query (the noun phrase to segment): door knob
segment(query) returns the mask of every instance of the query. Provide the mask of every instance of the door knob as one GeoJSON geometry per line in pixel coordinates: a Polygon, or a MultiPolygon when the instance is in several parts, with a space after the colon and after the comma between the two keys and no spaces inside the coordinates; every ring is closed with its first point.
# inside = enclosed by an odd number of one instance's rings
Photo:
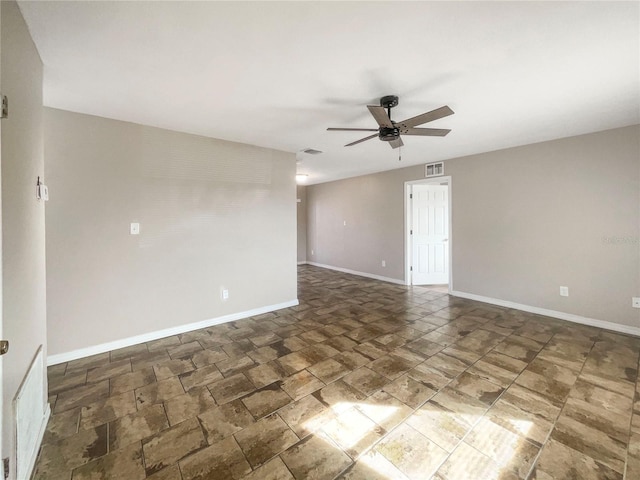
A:
{"type": "Polygon", "coordinates": [[[7,353],[9,349],[9,342],[5,340],[1,340],[0,343],[0,355],[3,355],[7,353]]]}

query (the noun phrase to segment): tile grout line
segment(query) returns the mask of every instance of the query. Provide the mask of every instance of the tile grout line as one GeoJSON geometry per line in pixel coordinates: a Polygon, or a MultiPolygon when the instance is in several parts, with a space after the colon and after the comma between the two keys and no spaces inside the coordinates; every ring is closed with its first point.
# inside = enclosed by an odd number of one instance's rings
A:
{"type": "MultiPolygon", "coordinates": [[[[413,409],[412,413],[392,428],[382,437],[364,451],[362,453],[359,457],[372,450],[394,431],[404,424],[405,420],[415,413],[426,404],[441,391],[448,386],[462,374],[474,365],[481,360],[489,353],[495,349],[496,345],[488,351],[474,362],[468,365],[468,367],[459,374],[452,378],[441,388],[433,395],[431,397],[420,404],[414,409],[413,409]]],[[[427,439],[432,442],[440,448],[447,452],[446,457],[439,463],[437,468],[434,471],[434,476],[441,467],[449,458],[458,447],[464,440],[473,429],[482,419],[493,405],[501,398],[504,393],[508,388],[507,386],[503,391],[495,400],[477,420],[471,425],[469,429],[458,442],[451,452],[449,452],[444,448],[436,442],[427,436],[416,430],[419,434],[427,439]]],[[[427,333],[427,334],[438,329],[443,327],[453,322],[466,314],[462,314],[452,319],[451,319],[445,324],[436,328],[427,333]]],[[[430,358],[442,352],[451,346],[457,345],[455,342],[446,346],[441,350],[435,354],[428,357],[422,362],[420,364],[425,362],[430,358]]],[[[349,468],[351,468],[351,464],[348,468],[344,470],[337,476],[333,478],[336,479],[349,468]]],[[[502,339],[500,343],[513,334],[513,332],[502,339]]],[[[508,385],[510,386],[514,383],[517,377],[508,385]]],[[[396,463],[391,462],[394,466],[396,468],[401,471],[395,464],[396,463]]],[[[440,373],[445,373],[435,367],[440,373]]],[[[382,391],[384,387],[376,391],[382,391]]],[[[488,321],[494,320],[496,319],[488,319],[488,321]]],[[[354,465],[357,461],[357,460],[353,462],[354,465]]],[[[474,446],[470,446],[476,450],[474,446]]],[[[500,385],[493,384],[499,387],[500,385]]],[[[523,440],[528,441],[527,438],[523,440]]],[[[474,310],[472,310],[468,313],[470,313],[474,310]]],[[[462,337],[461,340],[466,337],[462,337]]],[[[432,343],[437,343],[436,341],[432,343]]],[[[476,351],[472,353],[477,353],[476,351]]],[[[406,371],[403,375],[407,373],[406,371]]],[[[420,383],[424,385],[421,381],[420,383]]],[[[493,383],[494,382],[488,382],[493,383]]]]}
{"type": "MultiPolygon", "coordinates": [[[[541,444],[537,454],[536,454],[531,463],[531,467],[529,467],[529,471],[527,473],[524,477],[526,480],[530,476],[534,469],[539,458],[542,453],[542,451],[546,445],[558,419],[562,411],[562,407],[561,407],[553,423],[551,428],[547,434],[544,440],[541,444]]],[[[557,334],[557,332],[554,332],[550,339],[545,342],[544,346],[540,349],[534,358],[529,362],[527,362],[527,365],[513,380],[500,396],[501,397],[512,385],[516,384],[516,381],[522,374],[531,364],[540,354],[551,342],[557,334]]],[[[530,389],[522,385],[519,385],[523,388],[531,391],[530,389]]],[[[576,380],[574,380],[574,384],[577,380],[579,376],[576,376],[576,380]]],[[[530,441],[526,438],[524,438],[525,441],[530,441]]],[[[590,347],[593,348],[593,347],[595,343],[590,347]]],[[[583,369],[584,367],[584,361],[583,363],[583,369]]],[[[569,396],[567,393],[567,399],[569,396]]],[[[533,338],[529,340],[534,340],[533,338]]],[[[569,389],[569,394],[571,391],[569,389]]],[[[498,398],[496,402],[500,399],[498,398]]],[[[513,335],[513,333],[510,335],[509,336],[513,335]]],[[[551,327],[552,329],[555,327],[551,327]]],[[[537,392],[533,392],[534,394],[537,392]]],[[[585,360],[586,363],[586,357],[585,360]]],[[[529,337],[524,337],[527,338],[529,337]]],[[[566,398],[565,401],[566,403],[566,398]]],[[[519,408],[521,407],[516,407],[519,408]]],[[[533,442],[528,442],[531,443],[533,442]]]]}
{"type": "MultiPolygon", "coordinates": [[[[235,436],[235,433],[226,438],[231,438],[242,455],[245,461],[249,467],[251,471],[250,470],[249,474],[255,471],[248,459],[244,451],[241,447],[238,441],[235,436]]],[[[268,459],[263,465],[269,461],[272,459],[268,459]]],[[[225,440],[224,438],[222,441],[225,440]]],[[[182,471],[181,474],[182,476],[182,471]]]]}
{"type": "MultiPolygon", "coordinates": [[[[479,417],[462,437],[456,445],[443,461],[439,464],[432,477],[436,475],[438,471],[457,449],[462,443],[464,443],[466,438],[470,435],[473,430],[481,421],[486,415],[489,411],[503,396],[510,387],[515,384],[516,381],[519,377],[533,361],[539,354],[549,343],[555,334],[544,344],[544,345],[536,354],[533,360],[527,362],[527,366],[518,374],[500,394],[485,411],[482,416],[479,417]]],[[[495,350],[496,347],[505,340],[515,334],[515,331],[513,331],[503,339],[499,343],[495,345],[483,355],[469,366],[468,368],[463,371],[460,375],[465,372],[470,368],[487,356],[490,353],[495,350]]],[[[492,458],[480,451],[472,445],[466,444],[471,448],[495,462],[492,458]]],[[[515,434],[526,442],[531,443],[528,439],[517,434],[515,434]]],[[[517,360],[520,360],[507,354],[502,355],[508,356],[517,360]]],[[[543,445],[542,445],[538,453],[542,451],[543,445]]],[[[494,383],[488,380],[486,380],[490,383],[494,383]]],[[[495,320],[495,318],[490,320],[488,321],[495,320]]],[[[493,384],[499,387],[500,385],[493,384]]],[[[500,351],[496,353],[501,353],[500,351]]],[[[510,430],[504,429],[508,431],[510,430]]]]}
{"type": "Polygon", "coordinates": [[[562,413],[571,393],[571,390],[581,374],[588,357],[594,347],[596,342],[594,340],[593,343],[583,362],[579,372],[577,372],[576,379],[572,385],[554,421],[551,428],[547,434],[543,443],[537,455],[535,456],[528,473],[525,477],[525,479],[529,479],[537,465],[537,463],[555,428],[558,420],[562,414],[562,413]]]}
{"type": "MultiPolygon", "coordinates": [[[[384,429],[383,427],[379,425],[372,419],[363,412],[358,409],[357,407],[352,407],[355,409],[360,413],[370,420],[375,424],[386,431],[386,433],[375,442],[364,450],[355,458],[353,458],[334,442],[329,438],[323,438],[323,441],[329,441],[329,443],[333,444],[337,449],[349,457],[351,461],[347,467],[338,473],[334,478],[335,479],[339,477],[343,474],[348,470],[354,467],[361,457],[365,455],[367,453],[372,450],[385,438],[392,432],[399,428],[400,426],[410,415],[405,418],[395,426],[389,430],[384,429]]],[[[368,358],[370,361],[363,365],[352,370],[351,373],[354,371],[358,370],[360,368],[365,367],[369,368],[366,366],[369,365],[377,359],[371,359],[367,356],[357,351],[355,352],[368,358]]],[[[373,395],[381,391],[383,391],[384,387],[384,386],[380,388],[375,390],[372,394],[367,396],[368,399],[371,395],[373,395]]],[[[333,380],[332,382],[325,384],[325,386],[336,382],[344,378],[344,376],[333,380]]],[[[424,403],[413,409],[411,414],[415,413],[426,401],[424,403]]],[[[375,338],[365,341],[367,342],[358,343],[358,345],[362,345],[363,343],[367,343],[373,341],[376,337],[375,338]]],[[[310,433],[310,434],[304,437],[304,439],[308,438],[310,435],[314,435],[316,433],[310,433]]],[[[386,351],[385,350],[385,355],[388,355],[392,352],[386,351]]],[[[398,379],[389,379],[391,383],[398,379]]],[[[420,364],[427,360],[427,359],[431,357],[428,357],[423,360],[423,362],[418,363],[420,364]]],[[[408,372],[404,372],[403,374],[398,377],[399,378],[407,373],[408,372]]],[[[394,333],[392,332],[388,332],[384,335],[394,333]]],[[[346,351],[355,351],[352,349],[348,350],[346,351]]],[[[454,380],[452,378],[449,383],[454,380]]],[[[447,323],[451,323],[452,320],[451,320],[447,323]]],[[[362,327],[357,327],[360,328],[364,328],[364,326],[362,327]]],[[[381,320],[385,318],[384,316],[383,318],[379,320],[381,320]]],[[[439,326],[435,329],[440,328],[439,326]]],[[[365,324],[363,325],[367,325],[369,324],[365,324]]],[[[411,343],[409,342],[407,341],[407,343],[411,343]]],[[[332,407],[328,407],[329,409],[332,407]]],[[[404,402],[400,402],[403,403],[404,405],[404,402]]],[[[447,307],[442,307],[445,308],[447,307]]],[[[381,336],[383,335],[378,335],[381,336]]],[[[350,338],[352,337],[347,337],[350,338]]],[[[401,347],[396,347],[399,348],[401,347]]],[[[383,357],[378,357],[381,358],[383,357]]],[[[354,388],[356,387],[351,387],[354,388]]],[[[302,438],[301,441],[303,440],[302,438]]]]}
{"type": "MultiPolygon", "coordinates": [[[[370,446],[361,453],[352,463],[352,464],[347,467],[342,471],[335,477],[333,478],[337,478],[345,472],[350,468],[351,468],[356,464],[360,457],[372,450],[378,445],[393,432],[399,428],[410,416],[414,414],[423,406],[427,403],[442,390],[455,380],[459,375],[465,372],[469,368],[476,363],[482,359],[486,354],[482,356],[475,362],[469,365],[464,371],[452,378],[441,388],[433,395],[426,400],[420,404],[415,408],[412,408],[412,411],[410,415],[409,415],[396,425],[392,428],[390,430],[386,430],[386,434],[380,438],[370,446]]],[[[425,335],[429,333],[445,326],[453,322],[462,316],[466,314],[462,314],[452,319],[444,319],[443,317],[443,320],[447,320],[447,323],[443,325],[439,326],[438,326],[432,330],[417,338],[421,338],[425,335]]],[[[422,364],[430,358],[436,355],[444,350],[450,346],[455,345],[455,341],[454,343],[446,346],[443,346],[444,348],[435,354],[431,355],[427,357],[421,362],[418,365],[422,364]]],[[[420,432],[418,432],[419,434],[423,436],[436,445],[446,451],[447,450],[442,447],[436,442],[424,435],[420,432]]],[[[452,452],[448,453],[444,460],[440,463],[438,467],[435,471],[436,472],[444,462],[448,459],[452,452]]],[[[384,391],[384,387],[381,387],[381,388],[375,391],[372,395],[380,391],[384,391]]],[[[482,417],[479,417],[481,418],[477,420],[477,422],[472,425],[469,431],[480,421],[482,417]]],[[[374,420],[370,419],[364,412],[360,412],[375,423],[377,424],[374,420]]],[[[460,443],[461,443],[463,439],[461,439],[453,450],[455,450],[460,443]]],[[[402,471],[392,462],[391,462],[398,471],[402,471]]],[[[397,377],[399,378],[408,373],[408,371],[397,377]]],[[[435,367],[433,368],[435,368],[440,372],[444,374],[445,373],[435,367]]],[[[438,311],[442,310],[445,308],[449,308],[447,307],[443,307],[443,308],[436,310],[438,311]]],[[[390,352],[386,352],[386,356],[390,354],[390,352]]],[[[487,354],[494,348],[493,346],[492,349],[487,352],[487,354]]],[[[426,386],[423,382],[418,382],[426,386]]],[[[365,366],[371,363],[370,361],[369,363],[364,365],[365,366]]],[[[393,379],[392,382],[396,380],[398,379],[393,379]]],[[[436,312],[431,312],[431,314],[435,313],[436,312]]],[[[406,346],[406,343],[405,344],[402,346],[406,346]]],[[[469,313],[473,311],[472,309],[469,313]]],[[[404,404],[405,403],[401,401],[401,403],[403,403],[404,404]]],[[[490,407],[488,407],[487,412],[490,407]]],[[[390,332],[388,333],[392,333],[394,332],[390,332]]],[[[432,343],[436,343],[438,342],[434,342],[432,343]]],[[[396,348],[400,348],[402,347],[398,347],[396,348]]],[[[411,368],[415,368],[415,366],[411,368]]],[[[371,360],[374,361],[376,360],[371,360]]]]}
{"type": "MultiPolygon", "coordinates": [[[[552,434],[556,427],[557,423],[563,412],[569,399],[571,393],[570,389],[554,421],[551,429],[547,435],[544,443],[542,447],[538,453],[526,478],[528,479],[532,474],[542,453],[542,451],[547,444],[552,434]]],[[[583,371],[587,361],[597,342],[597,340],[593,340],[591,347],[588,352],[582,365],[579,372],[577,372],[576,379],[572,385],[571,390],[575,384],[578,380],[583,371]]],[[[560,442],[566,447],[576,451],[582,453],[565,444],[560,442]]],[[[588,455],[583,453],[586,457],[593,458],[588,455]]],[[[595,459],[593,459],[595,462],[600,463],[595,459]]]]}
{"type": "MultiPolygon", "coordinates": [[[[480,421],[485,417],[487,413],[500,399],[508,389],[515,383],[517,379],[521,374],[535,359],[539,354],[551,341],[556,334],[554,333],[551,337],[537,353],[533,360],[527,362],[527,366],[517,375],[501,393],[492,403],[482,415],[473,423],[469,429],[458,442],[456,445],[443,461],[439,464],[438,468],[434,472],[434,476],[439,469],[449,458],[471,432],[480,421]]],[[[466,372],[473,366],[484,358],[490,353],[495,350],[498,345],[511,336],[516,335],[515,330],[508,335],[505,336],[499,343],[495,345],[489,350],[474,362],[469,365],[465,370],[452,379],[438,391],[438,393],[447,386],[460,376],[462,373],[466,372]]],[[[420,405],[414,412],[414,413],[423,406],[430,401],[432,397],[438,394],[434,394],[429,400],[427,400],[420,405]]],[[[452,320],[448,324],[442,325],[444,326],[449,324],[467,314],[462,314],[452,320]]],[[[429,438],[430,437],[424,436],[444,450],[446,450],[436,442],[429,438]]],[[[442,350],[438,354],[451,346],[458,345],[454,342],[453,344],[447,346],[442,350]]],[[[533,443],[526,438],[522,437],[518,435],[520,437],[525,441],[533,445],[533,443]]],[[[468,445],[472,448],[477,451],[481,454],[486,456],[487,455],[479,451],[471,445],[468,445]]],[[[500,388],[501,386],[494,383],[487,379],[484,379],[500,388]]],[[[542,450],[544,446],[544,442],[538,452],[538,456],[542,450]]],[[[502,354],[518,360],[520,360],[507,354],[502,354]]],[[[537,340],[527,337],[523,337],[535,341],[537,340]]],[[[492,319],[488,319],[488,322],[496,319],[494,318],[492,319]]],[[[482,329],[483,323],[478,329],[482,329]]],[[[532,468],[535,463],[532,461],[532,468]]],[[[468,314],[473,312],[472,309],[468,314]]],[[[461,339],[460,340],[466,338],[466,336],[461,339]]],[[[436,330],[442,327],[438,327],[436,330]]],[[[522,336],[521,334],[516,336],[522,336]]],[[[490,329],[486,331],[491,331],[490,329]]],[[[497,333],[496,331],[492,333],[497,333]]],[[[473,353],[478,353],[472,351],[473,353]]],[[[393,430],[395,430],[396,426],[393,430]]],[[[551,432],[550,430],[549,436],[551,432]]],[[[523,327],[518,327],[521,328],[523,327]]],[[[462,348],[464,347],[459,347],[462,348]]],[[[501,352],[496,352],[499,353],[501,352]]],[[[527,387],[522,387],[525,388],[527,387]]],[[[545,442],[546,444],[546,439],[545,442]]],[[[536,458],[537,460],[537,455],[536,458]]]]}

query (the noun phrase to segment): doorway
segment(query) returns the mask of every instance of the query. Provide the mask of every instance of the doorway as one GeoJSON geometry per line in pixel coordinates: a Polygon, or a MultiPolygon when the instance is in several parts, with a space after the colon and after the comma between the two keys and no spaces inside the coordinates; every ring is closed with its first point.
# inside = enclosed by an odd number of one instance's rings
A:
{"type": "Polygon", "coordinates": [[[405,279],[407,285],[438,285],[445,286],[450,292],[452,287],[451,265],[451,177],[443,177],[433,179],[405,182],[405,262],[405,279]]]}

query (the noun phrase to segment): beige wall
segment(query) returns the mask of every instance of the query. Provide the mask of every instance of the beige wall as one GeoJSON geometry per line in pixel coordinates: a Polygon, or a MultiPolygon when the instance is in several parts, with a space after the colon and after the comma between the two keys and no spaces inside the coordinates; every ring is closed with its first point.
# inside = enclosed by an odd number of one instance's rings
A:
{"type": "Polygon", "coordinates": [[[640,328],[640,310],[631,308],[631,297],[640,295],[638,272],[640,268],[639,222],[640,212],[640,127],[636,126],[497,152],[454,162],[449,170],[454,176],[454,288],[458,290],[632,326],[640,328]],[[570,296],[566,298],[559,296],[559,285],[569,286],[570,296]],[[483,196],[480,192],[485,185],[490,187],[483,196]],[[501,275],[508,271],[511,282],[501,275]],[[485,217],[486,210],[493,213],[485,217]]]}
{"type": "Polygon", "coordinates": [[[47,266],[49,353],[55,355],[139,335],[296,300],[296,221],[295,158],[293,154],[47,108],[45,112],[45,139],[46,169],[51,198],[47,207],[47,266]],[[140,236],[129,235],[130,222],[140,222],[140,236]],[[221,287],[228,288],[230,296],[226,302],[221,299],[221,287]]]}
{"type": "Polygon", "coordinates": [[[307,203],[306,186],[302,185],[298,185],[297,188],[297,260],[299,263],[306,262],[307,236],[307,203]]]}
{"type": "MultiPolygon", "coordinates": [[[[632,126],[613,130],[450,160],[445,163],[445,174],[452,176],[453,290],[640,328],[640,311],[631,307],[631,297],[640,295],[640,126],[632,126]],[[559,297],[560,285],[569,287],[570,297],[559,297]]],[[[308,261],[404,280],[404,226],[403,194],[404,182],[424,178],[424,168],[418,166],[308,187],[308,261]],[[387,268],[379,266],[382,259],[386,260],[387,268]]]]}
{"type": "Polygon", "coordinates": [[[309,262],[329,265],[399,280],[403,280],[404,272],[404,228],[403,197],[404,181],[417,178],[424,168],[400,169],[307,187],[308,222],[307,257],[309,262]],[[386,263],[386,267],[380,266],[383,259],[386,263]]]}
{"type": "MultiPolygon", "coordinates": [[[[8,96],[10,108],[9,118],[2,120],[2,147],[1,166],[2,188],[2,290],[3,338],[10,340],[10,352],[3,357],[3,407],[2,416],[3,446],[2,458],[7,457],[13,449],[13,427],[12,402],[34,356],[46,338],[45,260],[45,207],[43,202],[37,200],[35,194],[36,178],[44,176],[42,109],[42,64],[17,5],[13,2],[1,2],[1,72],[2,93],[8,96]]],[[[11,458],[11,472],[15,476],[15,459],[11,458]]]]}

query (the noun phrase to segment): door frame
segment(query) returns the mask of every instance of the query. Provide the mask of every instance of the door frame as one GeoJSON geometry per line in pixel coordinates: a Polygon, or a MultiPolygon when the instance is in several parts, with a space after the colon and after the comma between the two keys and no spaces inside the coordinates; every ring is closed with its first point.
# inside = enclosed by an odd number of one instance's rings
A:
{"type": "Polygon", "coordinates": [[[451,176],[441,176],[432,178],[409,181],[404,182],[404,222],[405,226],[404,230],[405,240],[405,284],[411,286],[412,284],[412,273],[410,269],[412,262],[412,253],[411,236],[410,232],[412,224],[411,211],[410,192],[412,185],[422,185],[435,184],[440,185],[447,184],[449,189],[448,196],[448,252],[449,256],[448,261],[449,278],[448,287],[449,292],[453,291],[453,271],[452,266],[453,262],[452,251],[453,253],[452,245],[453,241],[452,234],[452,180],[451,176]]]}
{"type": "MultiPolygon", "coordinates": [[[[2,135],[2,128],[0,122],[0,339],[4,339],[3,334],[3,276],[3,247],[2,238],[3,228],[2,205],[2,191],[1,184],[2,157],[1,153],[2,135]]],[[[0,475],[4,476],[4,467],[3,460],[4,456],[3,443],[3,437],[5,434],[4,420],[2,420],[4,413],[3,407],[4,409],[3,399],[4,391],[3,384],[4,380],[3,369],[3,359],[0,355],[0,475]]],[[[2,36],[1,33],[1,7],[0,10],[0,40],[2,36]]],[[[0,88],[2,84],[2,76],[0,71],[0,88]]],[[[11,454],[7,456],[11,459],[11,454]]]]}

